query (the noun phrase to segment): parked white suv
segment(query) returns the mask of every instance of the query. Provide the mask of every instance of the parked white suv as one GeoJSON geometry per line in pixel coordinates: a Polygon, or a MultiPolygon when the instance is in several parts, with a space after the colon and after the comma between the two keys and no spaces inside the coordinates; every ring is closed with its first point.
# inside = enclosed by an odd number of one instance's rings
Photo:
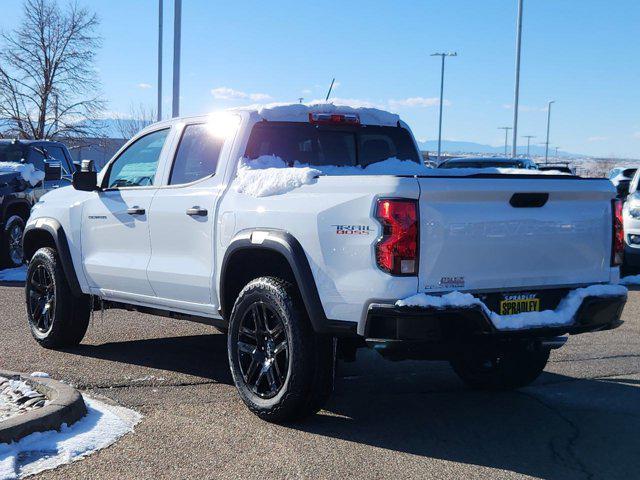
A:
{"type": "Polygon", "coordinates": [[[610,181],[528,171],[508,175],[497,169],[427,169],[423,164],[410,129],[395,115],[371,109],[354,109],[325,105],[293,105],[257,110],[238,110],[205,117],[175,119],[150,126],[126,144],[98,175],[86,161],[71,186],[48,194],[34,207],[24,235],[24,252],[30,260],[26,288],[28,321],[38,343],[51,349],[79,344],[85,333],[92,308],[120,308],[208,322],[228,332],[229,363],[238,392],[250,409],[264,419],[283,422],[317,412],[332,390],[335,355],[352,359],[357,347],[370,345],[388,358],[448,359],[465,383],[482,388],[515,388],[530,383],[543,371],[551,349],[563,344],[563,335],[618,327],[627,291],[618,285],[620,256],[623,245],[621,214],[610,181]]]}

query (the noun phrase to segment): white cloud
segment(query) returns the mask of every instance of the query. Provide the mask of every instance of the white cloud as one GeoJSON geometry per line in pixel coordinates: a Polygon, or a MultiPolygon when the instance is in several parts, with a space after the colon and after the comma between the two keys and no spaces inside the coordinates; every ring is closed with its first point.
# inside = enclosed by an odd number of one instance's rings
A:
{"type": "Polygon", "coordinates": [[[152,85],[148,83],[141,83],[137,84],[137,87],[143,89],[148,89],[152,88],[152,85]]]}
{"type": "Polygon", "coordinates": [[[311,94],[312,92],[312,90],[307,88],[308,89],[304,89],[300,92],[303,94],[311,94]]]}
{"type": "Polygon", "coordinates": [[[587,138],[587,142],[598,142],[605,141],[609,139],[609,137],[603,136],[592,136],[587,138]]]}
{"type": "MultiPolygon", "coordinates": [[[[331,97],[328,102],[337,105],[350,106],[356,108],[376,108],[383,109],[386,107],[378,103],[375,103],[368,100],[349,98],[331,97]]],[[[326,103],[323,97],[322,99],[317,99],[304,103],[311,104],[326,103]]]]}
{"type": "Polygon", "coordinates": [[[217,99],[223,100],[240,99],[249,99],[253,101],[264,101],[269,100],[272,98],[270,95],[263,93],[248,93],[241,91],[226,87],[218,87],[211,90],[211,94],[217,99]]]}
{"type": "Polygon", "coordinates": [[[633,134],[633,138],[640,139],[640,131],[636,132],[633,134]]]}
{"type": "MultiPolygon", "coordinates": [[[[435,97],[431,97],[427,98],[423,97],[412,97],[404,99],[396,100],[393,99],[388,102],[390,107],[414,107],[425,108],[437,106],[439,105],[439,98],[435,97]]],[[[451,102],[445,99],[443,103],[444,106],[450,106],[451,102]]]]}

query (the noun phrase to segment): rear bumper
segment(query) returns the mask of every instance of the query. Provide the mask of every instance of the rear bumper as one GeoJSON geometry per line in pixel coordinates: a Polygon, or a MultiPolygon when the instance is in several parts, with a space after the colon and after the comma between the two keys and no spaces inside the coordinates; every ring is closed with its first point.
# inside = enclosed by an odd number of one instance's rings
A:
{"type": "Polygon", "coordinates": [[[640,268],[640,248],[636,247],[632,247],[626,244],[625,243],[624,256],[624,265],[631,267],[640,268]]]}
{"type": "Polygon", "coordinates": [[[365,336],[370,343],[383,342],[414,342],[439,344],[462,343],[484,339],[506,340],[511,339],[538,339],[551,338],[567,334],[577,334],[616,328],[622,324],[621,314],[626,302],[626,295],[619,296],[590,296],[585,298],[570,323],[560,326],[541,327],[512,330],[498,330],[481,306],[433,308],[409,307],[375,304],[369,308],[365,330],[365,336]]]}

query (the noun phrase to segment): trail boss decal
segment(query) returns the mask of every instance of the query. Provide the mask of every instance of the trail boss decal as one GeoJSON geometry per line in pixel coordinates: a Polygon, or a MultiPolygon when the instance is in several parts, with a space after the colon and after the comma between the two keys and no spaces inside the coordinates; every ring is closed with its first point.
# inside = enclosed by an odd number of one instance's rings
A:
{"type": "Polygon", "coordinates": [[[338,235],[371,235],[374,231],[372,227],[368,225],[340,225],[331,225],[336,229],[335,232],[338,235]]]}

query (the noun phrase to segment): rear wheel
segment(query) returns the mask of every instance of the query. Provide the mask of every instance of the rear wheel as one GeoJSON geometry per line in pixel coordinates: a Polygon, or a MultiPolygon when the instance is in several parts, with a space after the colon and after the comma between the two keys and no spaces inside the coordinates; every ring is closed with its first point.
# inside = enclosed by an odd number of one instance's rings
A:
{"type": "Polygon", "coordinates": [[[2,239],[2,249],[3,265],[9,268],[16,268],[20,266],[24,263],[24,258],[22,246],[22,238],[25,226],[25,222],[23,218],[17,215],[11,215],[5,223],[2,239]]]}
{"type": "Polygon", "coordinates": [[[77,297],[72,294],[55,250],[48,247],[39,249],[33,256],[29,264],[25,287],[26,305],[28,320],[32,335],[41,345],[47,348],[58,348],[79,345],[85,334],[89,323],[91,307],[89,295],[77,297]]]}
{"type": "Polygon", "coordinates": [[[298,419],[317,412],[328,398],[333,388],[334,349],[332,339],[315,334],[305,313],[295,287],[288,282],[272,277],[262,277],[252,281],[241,292],[232,311],[229,324],[228,345],[229,362],[234,382],[242,399],[251,411],[263,419],[274,422],[283,422],[298,419]]]}
{"type": "Polygon", "coordinates": [[[543,371],[547,363],[550,353],[548,349],[535,349],[528,345],[517,344],[499,351],[488,351],[480,350],[462,353],[450,361],[451,365],[460,378],[469,386],[476,389],[514,389],[526,386],[534,381],[543,371]]]}

